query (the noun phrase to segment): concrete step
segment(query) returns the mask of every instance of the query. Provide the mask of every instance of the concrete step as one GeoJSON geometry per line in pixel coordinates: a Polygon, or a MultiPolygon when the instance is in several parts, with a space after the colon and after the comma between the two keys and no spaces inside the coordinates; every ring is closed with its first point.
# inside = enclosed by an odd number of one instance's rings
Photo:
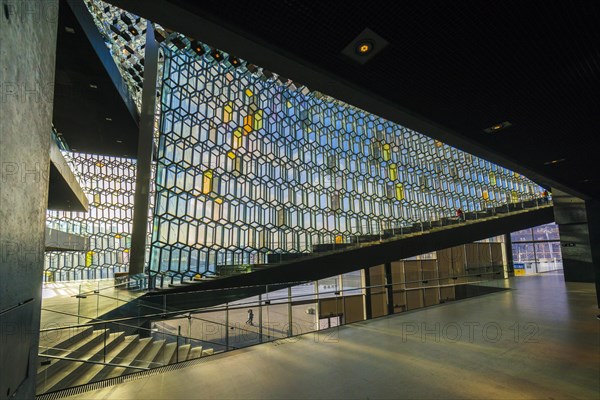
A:
{"type": "MultiPolygon", "coordinates": [[[[72,386],[73,381],[83,374],[91,364],[82,362],[62,360],[57,360],[65,366],[55,370],[53,374],[49,374],[40,382],[38,382],[38,390],[44,392],[53,391],[66,388],[72,386]]],[[[101,335],[102,340],[93,347],[83,351],[78,349],[68,355],[69,357],[84,360],[99,361],[103,361],[104,349],[108,352],[112,350],[115,346],[123,340],[124,336],[123,332],[109,333],[105,336],[101,335]]]]}
{"type": "MultiPolygon", "coordinates": [[[[125,336],[122,341],[115,346],[106,356],[106,363],[122,364],[125,355],[138,345],[139,341],[139,335],[131,335],[129,336],[125,336]]],[[[85,373],[80,374],[80,377],[72,382],[72,386],[76,386],[100,380],[103,377],[100,373],[104,370],[110,370],[116,368],[111,366],[101,365],[89,365],[85,372],[85,373]]]]}
{"type": "Polygon", "coordinates": [[[188,360],[199,358],[202,356],[202,351],[203,347],[201,346],[197,346],[199,347],[192,347],[188,355],[188,360]]]}
{"type": "Polygon", "coordinates": [[[84,327],[68,328],[52,331],[40,332],[39,354],[57,355],[62,353],[64,349],[66,349],[85,337],[90,335],[93,331],[93,327],[89,326],[84,327]]]}
{"type": "MultiPolygon", "coordinates": [[[[63,349],[56,347],[52,349],[52,355],[67,357],[78,358],[78,354],[85,352],[94,347],[101,342],[103,343],[103,337],[105,330],[94,330],[78,338],[80,339],[76,341],[69,341],[63,349]]],[[[66,364],[59,362],[62,360],[54,359],[47,359],[51,363],[46,365],[39,365],[37,371],[38,381],[41,379],[53,374],[66,364]]],[[[40,356],[40,361],[44,360],[40,356]]]]}
{"type": "MultiPolygon", "coordinates": [[[[139,367],[148,368],[153,367],[153,363],[154,359],[158,357],[166,343],[166,340],[152,340],[151,344],[148,347],[144,353],[140,355],[137,359],[133,361],[130,365],[139,367]]],[[[137,371],[135,370],[130,370],[126,372],[129,373],[137,371]]]]}
{"type": "Polygon", "coordinates": [[[212,355],[214,354],[214,350],[213,348],[210,348],[202,350],[202,357],[212,355]]]}
{"type": "Polygon", "coordinates": [[[154,359],[151,365],[149,365],[150,368],[154,368],[174,363],[176,358],[177,344],[173,342],[174,343],[168,343],[164,345],[164,346],[154,359]]]}
{"type": "MultiPolygon", "coordinates": [[[[142,357],[144,353],[146,353],[153,343],[152,338],[141,338],[132,349],[121,356],[119,364],[128,365],[132,365],[142,357]]],[[[120,367],[110,367],[104,369],[96,376],[96,380],[108,379],[122,375],[126,373],[131,373],[139,370],[120,367]]]]}
{"type": "Polygon", "coordinates": [[[177,356],[174,362],[179,362],[186,361],[188,358],[189,353],[191,348],[191,344],[183,344],[185,345],[180,345],[177,352],[177,356]]]}

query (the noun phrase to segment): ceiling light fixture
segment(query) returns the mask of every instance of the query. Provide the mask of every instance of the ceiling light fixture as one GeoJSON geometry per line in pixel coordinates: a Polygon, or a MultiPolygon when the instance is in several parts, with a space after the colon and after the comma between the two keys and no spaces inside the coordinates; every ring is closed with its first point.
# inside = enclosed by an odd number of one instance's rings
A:
{"type": "Polygon", "coordinates": [[[223,56],[222,53],[215,49],[210,53],[214,60],[218,62],[222,61],[223,60],[223,56]]]}
{"type": "Polygon", "coordinates": [[[97,85],[90,83],[89,86],[91,88],[96,89],[98,88],[97,85]]]}
{"type": "Polygon", "coordinates": [[[115,142],[120,144],[124,142],[121,140],[115,140],[117,141],[115,142]]]}
{"type": "Polygon", "coordinates": [[[566,161],[566,159],[564,158],[559,158],[561,159],[557,159],[549,161],[544,162],[544,165],[552,165],[560,163],[566,161]]]}
{"type": "Polygon", "coordinates": [[[207,52],[206,51],[203,45],[198,41],[195,41],[191,42],[191,48],[193,52],[197,54],[195,55],[201,56],[205,54],[207,52]]]}
{"type": "Polygon", "coordinates": [[[71,34],[75,34],[75,32],[74,28],[67,26],[65,27],[65,31],[71,34]]]}
{"type": "Polygon", "coordinates": [[[513,125],[510,122],[506,121],[503,122],[499,123],[491,126],[485,129],[484,128],[484,132],[489,133],[495,133],[511,126],[513,125]]]}
{"type": "Polygon", "coordinates": [[[362,40],[357,43],[355,47],[355,52],[359,55],[364,56],[369,54],[374,50],[375,46],[373,42],[373,41],[366,39],[368,40],[362,40]]]}
{"type": "Polygon", "coordinates": [[[105,120],[108,121],[112,121],[112,118],[110,117],[106,117],[105,120]]]}
{"type": "Polygon", "coordinates": [[[380,36],[366,27],[363,31],[342,50],[342,54],[359,63],[364,64],[371,59],[388,45],[388,42],[380,36]]]}

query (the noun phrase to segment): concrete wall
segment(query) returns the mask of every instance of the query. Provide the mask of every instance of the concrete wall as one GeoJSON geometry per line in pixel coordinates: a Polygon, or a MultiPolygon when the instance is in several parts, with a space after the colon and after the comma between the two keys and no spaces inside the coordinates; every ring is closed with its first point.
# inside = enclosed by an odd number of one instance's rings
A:
{"type": "Polygon", "coordinates": [[[57,0],[18,1],[0,0],[0,7],[0,169],[0,398],[34,398],[41,297],[41,290],[45,236],[45,217],[48,193],[49,151],[52,116],[58,6],[57,0]]]}
{"type": "Polygon", "coordinates": [[[563,265],[565,281],[580,282],[595,282],[598,307],[600,307],[600,208],[598,201],[590,200],[585,201],[553,188],[552,193],[555,219],[559,227],[563,265]]]}

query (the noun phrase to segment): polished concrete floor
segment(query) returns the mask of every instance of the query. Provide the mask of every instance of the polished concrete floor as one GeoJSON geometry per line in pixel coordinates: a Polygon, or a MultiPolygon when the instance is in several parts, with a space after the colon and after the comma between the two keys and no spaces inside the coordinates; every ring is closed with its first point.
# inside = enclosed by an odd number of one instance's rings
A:
{"type": "Polygon", "coordinates": [[[104,280],[47,283],[43,283],[42,292],[41,329],[67,327],[88,322],[140,296],[144,293],[115,288],[113,279],[102,279],[104,280]],[[83,295],[79,298],[75,296],[83,295]]]}
{"type": "Polygon", "coordinates": [[[225,353],[203,363],[81,394],[70,398],[92,399],[322,399],[600,399],[600,325],[593,284],[565,283],[560,273],[512,278],[509,282],[510,290],[346,326],[319,334],[311,334],[225,353]]]}

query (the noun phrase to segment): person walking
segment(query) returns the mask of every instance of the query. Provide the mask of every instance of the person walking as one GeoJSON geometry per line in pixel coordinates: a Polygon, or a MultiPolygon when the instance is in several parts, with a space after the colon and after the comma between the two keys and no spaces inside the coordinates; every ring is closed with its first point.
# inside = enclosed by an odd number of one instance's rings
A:
{"type": "Polygon", "coordinates": [[[249,309],[248,312],[248,318],[246,322],[246,324],[253,326],[253,317],[254,315],[252,309],[249,309]]]}
{"type": "Polygon", "coordinates": [[[456,215],[459,222],[464,220],[464,214],[461,208],[458,208],[456,211],[456,215]]]}

